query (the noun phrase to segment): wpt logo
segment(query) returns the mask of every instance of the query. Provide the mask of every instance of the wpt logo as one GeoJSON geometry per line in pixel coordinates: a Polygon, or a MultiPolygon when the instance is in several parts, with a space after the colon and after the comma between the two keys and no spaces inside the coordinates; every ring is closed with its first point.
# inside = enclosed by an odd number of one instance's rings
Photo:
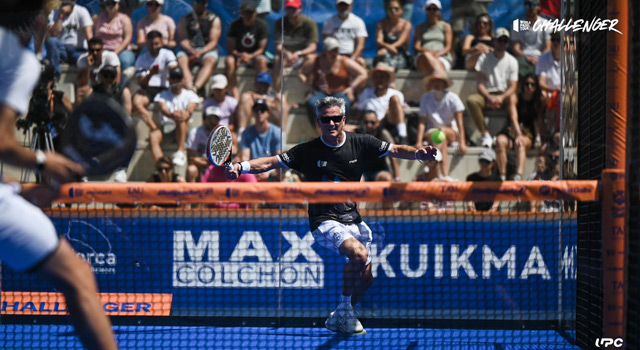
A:
{"type": "Polygon", "coordinates": [[[622,347],[624,342],[622,338],[615,338],[617,339],[609,338],[597,338],[595,342],[596,347],[600,348],[601,347],[607,348],[608,347],[612,345],[616,348],[618,348],[622,347]]]}
{"type": "Polygon", "coordinates": [[[531,26],[531,22],[529,21],[517,19],[514,19],[512,27],[513,31],[518,32],[523,31],[530,30],[531,26]]]}

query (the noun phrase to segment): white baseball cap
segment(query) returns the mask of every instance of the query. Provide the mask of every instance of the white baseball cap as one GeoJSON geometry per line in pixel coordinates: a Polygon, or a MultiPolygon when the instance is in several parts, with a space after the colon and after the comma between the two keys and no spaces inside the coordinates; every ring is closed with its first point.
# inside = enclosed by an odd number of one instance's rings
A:
{"type": "Polygon", "coordinates": [[[211,89],[223,89],[227,87],[228,83],[228,81],[225,75],[221,74],[217,74],[212,77],[212,80],[211,89]]]}
{"type": "Polygon", "coordinates": [[[222,115],[222,111],[219,107],[215,106],[211,106],[207,107],[204,114],[205,114],[205,117],[214,116],[216,116],[220,118],[222,115]]]}
{"type": "Polygon", "coordinates": [[[348,5],[352,5],[353,1],[354,0],[336,0],[335,4],[337,5],[341,3],[346,3],[348,5]]]}
{"type": "Polygon", "coordinates": [[[424,6],[425,10],[426,9],[431,5],[434,5],[439,9],[441,10],[442,8],[441,2],[438,0],[427,0],[427,1],[424,6]]]}

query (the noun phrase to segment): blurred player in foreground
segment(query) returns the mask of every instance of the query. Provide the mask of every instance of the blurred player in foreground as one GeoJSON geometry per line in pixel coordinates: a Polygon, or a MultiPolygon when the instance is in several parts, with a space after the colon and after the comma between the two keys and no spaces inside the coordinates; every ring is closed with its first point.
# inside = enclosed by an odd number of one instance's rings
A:
{"type": "MultiPolygon", "coordinates": [[[[28,201],[40,206],[48,206],[57,193],[49,187],[39,186],[23,191],[19,183],[6,183],[0,176],[0,260],[16,270],[37,273],[52,282],[56,288],[64,294],[71,319],[82,342],[88,349],[108,350],[117,348],[110,322],[103,310],[97,295],[96,282],[90,266],[78,257],[66,240],[59,238],[52,223],[42,211],[28,201]]],[[[15,138],[16,116],[27,111],[31,92],[39,78],[40,65],[35,56],[24,48],[34,32],[39,33],[46,25],[46,18],[42,0],[3,0],[0,6],[0,52],[5,53],[0,61],[0,161],[17,166],[36,169],[45,176],[59,183],[70,182],[76,174],[83,174],[83,169],[79,165],[56,153],[30,150],[22,147],[15,138]]]]}
{"type": "MultiPolygon", "coordinates": [[[[368,163],[379,157],[390,156],[396,158],[433,162],[436,158],[437,150],[431,146],[418,150],[408,145],[397,145],[386,142],[367,134],[355,134],[342,131],[346,121],[344,100],[333,97],[327,97],[319,101],[317,108],[317,124],[321,130],[321,136],[313,140],[296,146],[283,154],[235,163],[227,168],[227,176],[232,179],[246,173],[256,174],[279,168],[292,168],[302,173],[307,181],[325,181],[329,182],[360,181],[368,163]]],[[[370,247],[372,240],[372,231],[363,221],[357,209],[357,203],[349,203],[309,204],[309,224],[315,240],[321,245],[335,250],[348,259],[343,272],[342,289],[339,305],[327,320],[325,326],[332,331],[350,334],[366,334],[352,307],[358,303],[372,283],[370,247]]]]}

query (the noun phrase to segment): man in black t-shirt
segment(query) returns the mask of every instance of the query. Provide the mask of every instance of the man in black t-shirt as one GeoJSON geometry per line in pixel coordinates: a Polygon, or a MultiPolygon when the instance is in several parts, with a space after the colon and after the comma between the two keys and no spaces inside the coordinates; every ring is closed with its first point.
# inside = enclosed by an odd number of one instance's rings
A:
{"type": "MultiPolygon", "coordinates": [[[[313,140],[296,146],[284,153],[275,156],[258,158],[234,164],[227,169],[227,176],[232,180],[244,173],[259,173],[280,168],[294,169],[302,173],[307,181],[325,181],[330,182],[359,181],[368,163],[379,157],[388,156],[398,158],[432,162],[438,158],[438,150],[430,146],[419,150],[407,145],[397,145],[380,140],[368,134],[356,134],[344,132],[345,118],[345,100],[333,97],[327,97],[319,101],[317,108],[317,123],[322,132],[321,136],[313,140]]],[[[372,233],[359,214],[356,203],[310,204],[308,209],[310,229],[315,239],[319,244],[331,249],[348,258],[343,274],[340,303],[325,324],[332,331],[350,334],[361,334],[366,333],[355,315],[352,306],[358,303],[373,281],[369,251],[372,240],[372,233]]]]}
{"type": "MultiPolygon", "coordinates": [[[[480,154],[478,160],[480,171],[472,173],[467,176],[466,181],[502,181],[495,168],[497,166],[495,161],[496,157],[495,152],[491,149],[484,149],[480,154]]],[[[480,202],[470,201],[466,203],[469,211],[482,211],[495,212],[499,211],[500,201],[492,202],[480,202]]]]}

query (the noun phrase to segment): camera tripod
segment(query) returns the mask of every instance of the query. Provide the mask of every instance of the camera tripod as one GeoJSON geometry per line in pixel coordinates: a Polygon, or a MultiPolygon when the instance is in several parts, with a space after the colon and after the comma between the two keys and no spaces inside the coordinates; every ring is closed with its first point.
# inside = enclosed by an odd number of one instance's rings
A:
{"type": "MultiPolygon", "coordinates": [[[[55,151],[53,140],[53,136],[51,132],[50,124],[46,123],[37,123],[30,126],[18,126],[23,128],[25,135],[28,134],[24,144],[29,143],[29,149],[34,150],[51,151],[55,151]]],[[[33,171],[33,169],[26,169],[22,171],[21,182],[28,182],[33,171]]],[[[40,173],[36,172],[34,174],[36,183],[42,183],[42,177],[40,173]]]]}

